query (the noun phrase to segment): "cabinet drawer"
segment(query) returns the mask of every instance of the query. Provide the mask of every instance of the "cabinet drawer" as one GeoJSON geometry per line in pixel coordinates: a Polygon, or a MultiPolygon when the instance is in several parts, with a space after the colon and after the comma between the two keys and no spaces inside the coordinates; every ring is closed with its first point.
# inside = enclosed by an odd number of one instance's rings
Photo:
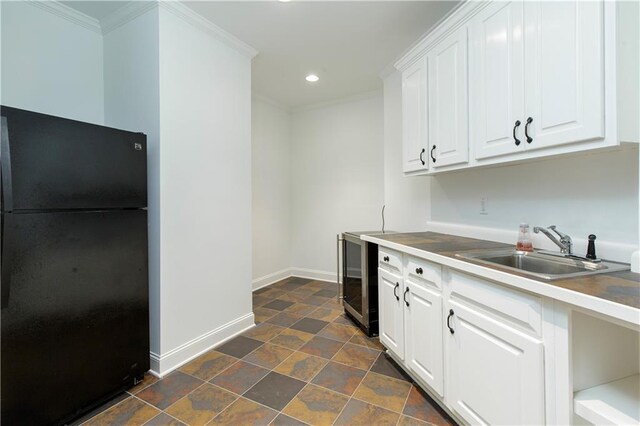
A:
{"type": "Polygon", "coordinates": [[[460,299],[481,308],[492,316],[504,321],[517,328],[536,336],[541,336],[542,321],[541,316],[541,302],[540,298],[473,276],[456,271],[451,271],[451,299],[460,299]]]}
{"type": "Polygon", "coordinates": [[[441,289],[441,265],[422,259],[410,256],[407,255],[405,269],[405,278],[408,279],[417,284],[423,284],[441,289]]]}
{"type": "Polygon", "coordinates": [[[402,276],[402,253],[383,247],[379,247],[379,266],[383,269],[398,275],[402,276]]]}

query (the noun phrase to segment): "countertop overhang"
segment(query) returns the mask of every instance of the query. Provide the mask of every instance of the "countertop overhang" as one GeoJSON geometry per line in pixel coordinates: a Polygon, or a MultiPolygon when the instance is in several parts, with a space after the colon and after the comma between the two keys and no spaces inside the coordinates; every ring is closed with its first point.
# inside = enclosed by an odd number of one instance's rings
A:
{"type": "Polygon", "coordinates": [[[481,265],[455,256],[455,254],[464,251],[493,249],[513,247],[513,245],[432,232],[418,232],[375,235],[361,235],[362,239],[461,271],[542,296],[550,298],[626,322],[637,327],[640,326],[640,274],[628,271],[607,273],[550,281],[538,279],[519,273],[502,269],[498,266],[481,265]]]}

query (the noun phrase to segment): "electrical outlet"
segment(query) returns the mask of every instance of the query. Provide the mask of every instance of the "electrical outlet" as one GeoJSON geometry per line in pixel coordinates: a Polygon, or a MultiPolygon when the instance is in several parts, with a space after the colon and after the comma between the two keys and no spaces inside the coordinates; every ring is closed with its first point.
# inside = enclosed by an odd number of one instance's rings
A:
{"type": "Polygon", "coordinates": [[[481,197],[480,202],[480,215],[488,215],[488,197],[481,197]]]}

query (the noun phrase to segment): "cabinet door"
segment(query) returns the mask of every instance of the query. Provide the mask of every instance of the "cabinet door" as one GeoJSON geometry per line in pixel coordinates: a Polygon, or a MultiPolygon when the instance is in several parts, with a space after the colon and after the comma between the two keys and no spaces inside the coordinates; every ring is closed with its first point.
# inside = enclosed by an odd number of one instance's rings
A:
{"type": "Polygon", "coordinates": [[[406,355],[405,360],[409,368],[414,372],[428,385],[441,396],[443,396],[443,357],[442,312],[442,296],[439,290],[414,283],[406,279],[405,283],[406,288],[404,297],[408,304],[405,308],[406,355]]]}
{"type": "Polygon", "coordinates": [[[603,1],[586,2],[578,0],[551,2],[524,2],[525,42],[525,97],[526,101],[525,122],[530,116],[529,134],[533,140],[527,144],[526,149],[535,149],[604,137],[604,68],[603,1]]]}
{"type": "Polygon", "coordinates": [[[403,279],[380,268],[379,269],[379,297],[378,301],[379,305],[379,336],[381,343],[401,359],[404,360],[404,303],[402,299],[404,288],[403,279]]]}
{"type": "Polygon", "coordinates": [[[402,109],[403,131],[403,172],[413,172],[427,170],[429,165],[427,149],[428,143],[427,98],[427,57],[420,59],[402,73],[402,109]]]}
{"type": "Polygon", "coordinates": [[[477,309],[466,306],[452,300],[449,307],[455,312],[444,321],[454,329],[454,335],[447,331],[448,339],[448,355],[451,361],[450,376],[451,382],[448,388],[450,402],[453,409],[470,424],[544,424],[543,346],[541,342],[503,324],[499,321],[477,309]]]}
{"type": "Polygon", "coordinates": [[[428,113],[429,131],[429,152],[433,167],[439,167],[468,162],[468,121],[467,60],[467,28],[464,27],[448,37],[434,47],[428,54],[429,76],[429,109],[428,113]]]}
{"type": "Polygon", "coordinates": [[[474,147],[476,160],[516,152],[523,148],[524,132],[524,97],[523,44],[523,2],[495,2],[486,7],[472,22],[469,29],[470,57],[469,73],[470,119],[470,142],[474,147]]]}

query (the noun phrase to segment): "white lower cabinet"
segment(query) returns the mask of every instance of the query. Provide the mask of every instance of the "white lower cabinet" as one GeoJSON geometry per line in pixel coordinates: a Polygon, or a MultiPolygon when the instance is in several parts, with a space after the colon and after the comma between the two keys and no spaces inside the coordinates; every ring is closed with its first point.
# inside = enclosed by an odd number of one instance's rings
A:
{"type": "Polygon", "coordinates": [[[448,358],[451,364],[448,390],[449,404],[457,414],[471,424],[494,424],[509,425],[532,424],[545,424],[543,346],[542,342],[502,323],[481,310],[452,300],[449,304],[450,309],[447,313],[447,323],[451,328],[447,332],[448,358]]]}
{"type": "Polygon", "coordinates": [[[439,264],[403,254],[403,277],[379,267],[379,315],[380,341],[389,350],[408,372],[457,417],[470,424],[545,424],[545,414],[544,347],[541,335],[541,302],[539,298],[477,277],[444,268],[439,264]]]}
{"type": "Polygon", "coordinates": [[[378,269],[379,284],[378,288],[379,294],[379,338],[382,344],[396,355],[400,360],[404,360],[404,302],[402,298],[404,287],[403,279],[381,268],[378,269]]]}
{"type": "Polygon", "coordinates": [[[443,351],[442,304],[442,296],[439,290],[422,285],[406,280],[405,311],[405,323],[406,343],[405,362],[412,371],[439,395],[443,397],[444,385],[443,351]]]}

